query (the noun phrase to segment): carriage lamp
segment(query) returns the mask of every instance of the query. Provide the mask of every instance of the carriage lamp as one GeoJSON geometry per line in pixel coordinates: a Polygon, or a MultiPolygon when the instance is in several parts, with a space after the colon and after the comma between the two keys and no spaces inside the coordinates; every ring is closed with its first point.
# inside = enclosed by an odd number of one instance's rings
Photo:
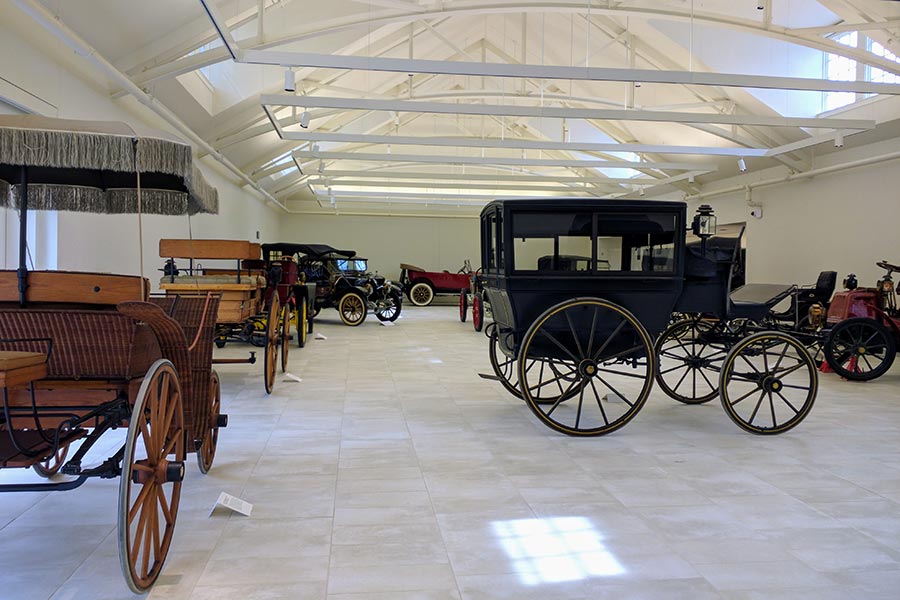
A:
{"type": "Polygon", "coordinates": [[[697,213],[695,215],[692,222],[692,233],[701,239],[701,253],[705,254],[707,239],[715,235],[717,226],[717,220],[712,208],[705,204],[698,207],[697,213]]]}

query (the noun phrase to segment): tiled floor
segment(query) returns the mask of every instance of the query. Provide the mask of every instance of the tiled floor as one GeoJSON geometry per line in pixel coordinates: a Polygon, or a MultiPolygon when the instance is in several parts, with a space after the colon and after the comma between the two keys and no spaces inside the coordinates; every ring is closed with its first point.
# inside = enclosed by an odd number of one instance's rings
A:
{"type": "MultiPolygon", "coordinates": [[[[291,354],[290,369],[302,382],[279,377],[274,395],[264,395],[260,365],[220,367],[229,427],[222,432],[215,468],[204,477],[190,464],[173,544],[166,568],[149,598],[186,599],[381,600],[631,598],[821,599],[897,598],[900,581],[900,368],[871,383],[858,384],[823,375],[818,401],[807,421],[783,436],[759,437],[737,430],[716,402],[698,406],[679,405],[656,390],[641,413],[626,428],[603,438],[572,439],[539,425],[523,403],[476,374],[489,371],[485,338],[458,321],[455,306],[404,307],[403,318],[388,328],[371,319],[356,329],[340,325],[334,310],[324,311],[315,329],[326,336],[291,354]],[[251,517],[209,511],[221,490],[254,503],[251,517]]],[[[72,492],[0,495],[0,598],[14,600],[131,598],[119,572],[115,535],[117,481],[93,481],[72,492]]],[[[31,478],[30,471],[4,471],[2,482],[31,478]]],[[[246,349],[228,347],[223,353],[237,356],[246,349]]]]}

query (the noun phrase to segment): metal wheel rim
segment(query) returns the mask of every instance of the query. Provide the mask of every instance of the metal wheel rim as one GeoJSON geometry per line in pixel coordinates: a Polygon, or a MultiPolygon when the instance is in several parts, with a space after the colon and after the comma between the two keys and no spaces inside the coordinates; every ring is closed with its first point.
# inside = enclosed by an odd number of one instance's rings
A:
{"type": "Polygon", "coordinates": [[[273,294],[268,314],[266,328],[266,343],[264,365],[264,384],[266,393],[271,393],[274,387],[279,339],[278,332],[279,329],[280,301],[277,294],[273,294]]]}
{"type": "Polygon", "coordinates": [[[142,382],[135,401],[124,450],[119,490],[118,533],[120,563],[129,588],[136,593],[143,593],[151,587],[159,575],[171,544],[181,491],[181,481],[159,483],[152,477],[142,484],[133,483],[132,478],[135,473],[150,472],[159,467],[161,458],[172,456],[183,464],[186,453],[181,388],[174,366],[169,360],[160,359],[153,364],[142,382]],[[147,464],[140,464],[135,460],[136,455],[147,454],[147,464]],[[132,504],[132,485],[141,487],[132,504]],[[160,511],[165,522],[165,529],[160,534],[160,511]],[[166,500],[164,486],[170,486],[170,497],[166,500]],[[134,519],[139,521],[133,536],[131,529],[134,519]],[[145,452],[147,447],[153,448],[154,452],[145,452]],[[140,558],[140,570],[135,569],[140,558]],[[151,548],[154,561],[150,563],[151,548]],[[147,399],[155,400],[155,413],[153,403],[147,399]]]}
{"type": "Polygon", "coordinates": [[[892,348],[891,332],[873,320],[862,318],[845,321],[836,325],[826,343],[826,357],[829,364],[836,373],[848,379],[865,381],[877,378],[886,372],[892,364],[896,350],[892,348]]]}
{"type": "Polygon", "coordinates": [[[209,419],[207,427],[204,432],[204,437],[197,455],[199,468],[202,473],[206,474],[211,469],[215,456],[219,431],[218,420],[221,410],[221,390],[218,376],[216,372],[212,371],[210,379],[210,387],[209,391],[210,401],[209,419]]]}
{"type": "Polygon", "coordinates": [[[282,309],[281,328],[281,371],[286,372],[288,363],[288,359],[290,347],[290,333],[291,319],[290,314],[291,312],[289,304],[285,304],[282,309]]]}

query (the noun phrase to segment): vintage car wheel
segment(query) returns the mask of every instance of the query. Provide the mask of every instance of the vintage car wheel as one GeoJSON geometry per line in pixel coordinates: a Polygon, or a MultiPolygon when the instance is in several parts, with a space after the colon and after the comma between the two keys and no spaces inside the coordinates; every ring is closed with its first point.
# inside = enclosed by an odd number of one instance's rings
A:
{"type": "Polygon", "coordinates": [[[477,332],[481,332],[484,324],[484,308],[483,299],[480,293],[476,293],[473,297],[472,304],[472,308],[473,318],[472,318],[474,330],[477,332]]]}
{"type": "Polygon", "coordinates": [[[626,309],[614,303],[598,298],[576,298],[553,306],[540,315],[527,330],[520,345],[517,370],[521,390],[528,406],[543,423],[555,430],[569,435],[592,436],[607,434],[625,425],[641,410],[652,388],[656,364],[651,338],[641,323],[626,309]],[[557,398],[551,403],[543,403],[538,393],[549,387],[557,398]],[[563,403],[569,397],[578,401],[563,403]]]}
{"type": "Polygon", "coordinates": [[[153,364],[143,379],[135,400],[126,438],[120,478],[118,506],[118,542],[120,562],[126,582],[134,593],[144,593],[153,585],[160,573],[171,543],[179,505],[186,453],[182,397],[180,384],[176,370],[170,361],[161,358],[153,364]]]}
{"type": "Polygon", "coordinates": [[[462,288],[460,292],[459,303],[459,317],[460,321],[464,323],[466,321],[468,309],[468,292],[466,288],[462,288]]]}
{"type": "Polygon", "coordinates": [[[281,357],[281,371],[286,373],[287,369],[290,346],[291,328],[291,310],[290,305],[286,304],[282,309],[280,345],[281,357]]]}
{"type": "Polygon", "coordinates": [[[366,301],[360,293],[354,291],[346,293],[340,300],[338,304],[338,311],[342,321],[345,325],[352,326],[357,326],[364,322],[367,314],[367,308],[366,301]]]}
{"type": "Polygon", "coordinates": [[[730,351],[725,359],[720,373],[719,386],[722,404],[729,417],[740,427],[749,432],[759,434],[776,434],[789,430],[798,424],[807,416],[815,400],[818,382],[816,365],[802,343],[792,336],[776,331],[764,331],[749,336],[739,341],[730,351]]]}
{"type": "Polygon", "coordinates": [[[722,363],[728,351],[728,347],[722,344],[714,345],[709,337],[715,327],[709,323],[698,319],[683,319],[671,324],[658,338],[655,345],[655,352],[658,363],[656,381],[669,397],[686,404],[699,404],[709,402],[718,396],[718,374],[722,363]]]}
{"type": "Polygon", "coordinates": [[[219,428],[224,427],[227,422],[227,416],[221,413],[221,391],[219,377],[215,371],[211,371],[208,395],[210,406],[208,421],[200,447],[197,452],[197,457],[199,470],[204,474],[208,473],[212,466],[216,453],[219,428]]]}
{"type": "Polygon", "coordinates": [[[399,292],[394,292],[389,294],[388,299],[390,301],[390,305],[376,311],[376,317],[383,322],[394,322],[399,318],[402,308],[402,294],[399,292]]]}
{"type": "Polygon", "coordinates": [[[298,317],[297,326],[297,331],[298,347],[301,348],[305,347],[310,329],[311,329],[311,323],[308,311],[308,303],[306,298],[301,298],[298,303],[297,312],[298,317]]]}
{"type": "Polygon", "coordinates": [[[875,320],[863,317],[858,317],[841,321],[830,332],[824,346],[825,359],[833,371],[842,377],[854,381],[867,381],[880,377],[892,366],[896,353],[896,345],[892,332],[875,320]]]}
{"type": "Polygon", "coordinates": [[[280,327],[280,302],[276,293],[272,297],[268,313],[265,334],[264,369],[264,384],[266,393],[270,394],[274,388],[278,348],[281,341],[279,333],[280,327]]]}
{"type": "Polygon", "coordinates": [[[424,282],[420,282],[415,284],[410,288],[409,295],[410,300],[414,305],[422,307],[430,305],[434,298],[434,290],[430,283],[424,282]]]}

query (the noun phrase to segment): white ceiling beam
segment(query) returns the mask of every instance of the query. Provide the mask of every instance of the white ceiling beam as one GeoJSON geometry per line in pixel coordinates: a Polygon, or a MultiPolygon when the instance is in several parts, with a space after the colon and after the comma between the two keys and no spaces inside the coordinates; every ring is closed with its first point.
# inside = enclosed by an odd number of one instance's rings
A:
{"type": "MultiPolygon", "coordinates": [[[[509,171],[502,173],[482,173],[462,172],[458,173],[446,172],[403,172],[387,170],[338,170],[326,169],[321,176],[331,178],[336,182],[345,177],[384,179],[434,180],[487,181],[506,181],[510,182],[523,181],[533,182],[540,181],[551,183],[581,183],[585,182],[605,184],[640,183],[647,184],[671,183],[675,178],[656,179],[652,178],[620,178],[593,176],[546,175],[531,173],[513,173],[509,171]]],[[[694,171],[693,175],[698,176],[706,173],[706,171],[694,171]]]]}
{"type": "Polygon", "coordinates": [[[536,159],[505,157],[437,155],[409,155],[374,153],[340,152],[299,150],[292,153],[295,161],[301,163],[301,159],[318,160],[342,160],[383,162],[387,160],[414,163],[458,165],[499,165],[561,167],[602,168],[659,169],[682,170],[717,170],[716,165],[696,163],[656,162],[652,163],[627,161],[572,159],[536,159]]]}
{"type": "Polygon", "coordinates": [[[283,139],[310,142],[334,142],[391,145],[435,146],[442,147],[499,148],[541,150],[649,153],[730,156],[764,156],[768,153],[768,148],[748,148],[681,146],[581,142],[577,141],[563,142],[544,141],[512,138],[431,137],[384,135],[345,134],[333,132],[285,131],[280,128],[279,133],[283,139]]]}
{"type": "MultiPolygon", "coordinates": [[[[409,182],[356,180],[333,180],[327,179],[311,179],[306,182],[310,185],[331,187],[336,189],[348,187],[355,188],[363,187],[382,188],[407,188],[432,191],[439,189],[491,190],[540,191],[550,193],[554,192],[583,191],[587,192],[596,191],[597,187],[586,187],[582,184],[564,185],[536,185],[501,183],[476,183],[454,182],[435,183],[431,182],[409,182]]],[[[610,183],[608,190],[618,189],[617,185],[610,183]]]]}
{"type": "MultiPolygon", "coordinates": [[[[325,190],[315,190],[315,196],[328,198],[329,196],[349,198],[380,198],[419,199],[425,200],[435,198],[451,200],[468,201],[474,200],[487,201],[504,198],[518,198],[525,197],[521,194],[512,194],[508,195],[465,193],[456,194],[451,192],[427,193],[363,191],[331,190],[332,192],[325,190]]],[[[570,192],[579,194],[590,193],[591,189],[582,189],[572,188],[570,192]]],[[[536,199],[541,196],[533,195],[536,199]]]]}
{"type": "Polygon", "coordinates": [[[392,8],[401,10],[418,11],[425,11],[427,9],[414,3],[401,0],[350,0],[353,2],[370,6],[379,6],[387,8],[392,8]]]}
{"type": "Polygon", "coordinates": [[[632,82],[753,88],[833,92],[845,92],[900,95],[900,84],[835,81],[821,79],[667,70],[593,67],[575,67],[555,65],[492,63],[355,56],[261,50],[245,50],[241,58],[241,63],[352,70],[516,78],[632,82]]]}
{"type": "Polygon", "coordinates": [[[348,98],[268,94],[260,96],[260,103],[265,106],[286,106],[334,108],[350,110],[374,110],[404,112],[416,112],[457,115],[457,114],[503,116],[640,121],[687,123],[715,123],[720,124],[849,129],[873,129],[876,124],[874,120],[789,117],[754,115],[728,115],[712,113],[696,113],[619,109],[603,109],[567,107],[459,104],[364,98],[348,98]]]}
{"type": "Polygon", "coordinates": [[[792,29],[792,32],[799,35],[818,36],[833,33],[852,31],[864,31],[881,30],[888,31],[900,29],[900,20],[896,19],[878,22],[868,22],[852,23],[844,21],[833,25],[828,26],[801,28],[792,29]]]}
{"type": "Polygon", "coordinates": [[[220,14],[216,5],[210,0],[199,0],[202,6],[232,59],[236,60],[240,49],[236,41],[232,35],[231,30],[226,21],[220,14]]]}

